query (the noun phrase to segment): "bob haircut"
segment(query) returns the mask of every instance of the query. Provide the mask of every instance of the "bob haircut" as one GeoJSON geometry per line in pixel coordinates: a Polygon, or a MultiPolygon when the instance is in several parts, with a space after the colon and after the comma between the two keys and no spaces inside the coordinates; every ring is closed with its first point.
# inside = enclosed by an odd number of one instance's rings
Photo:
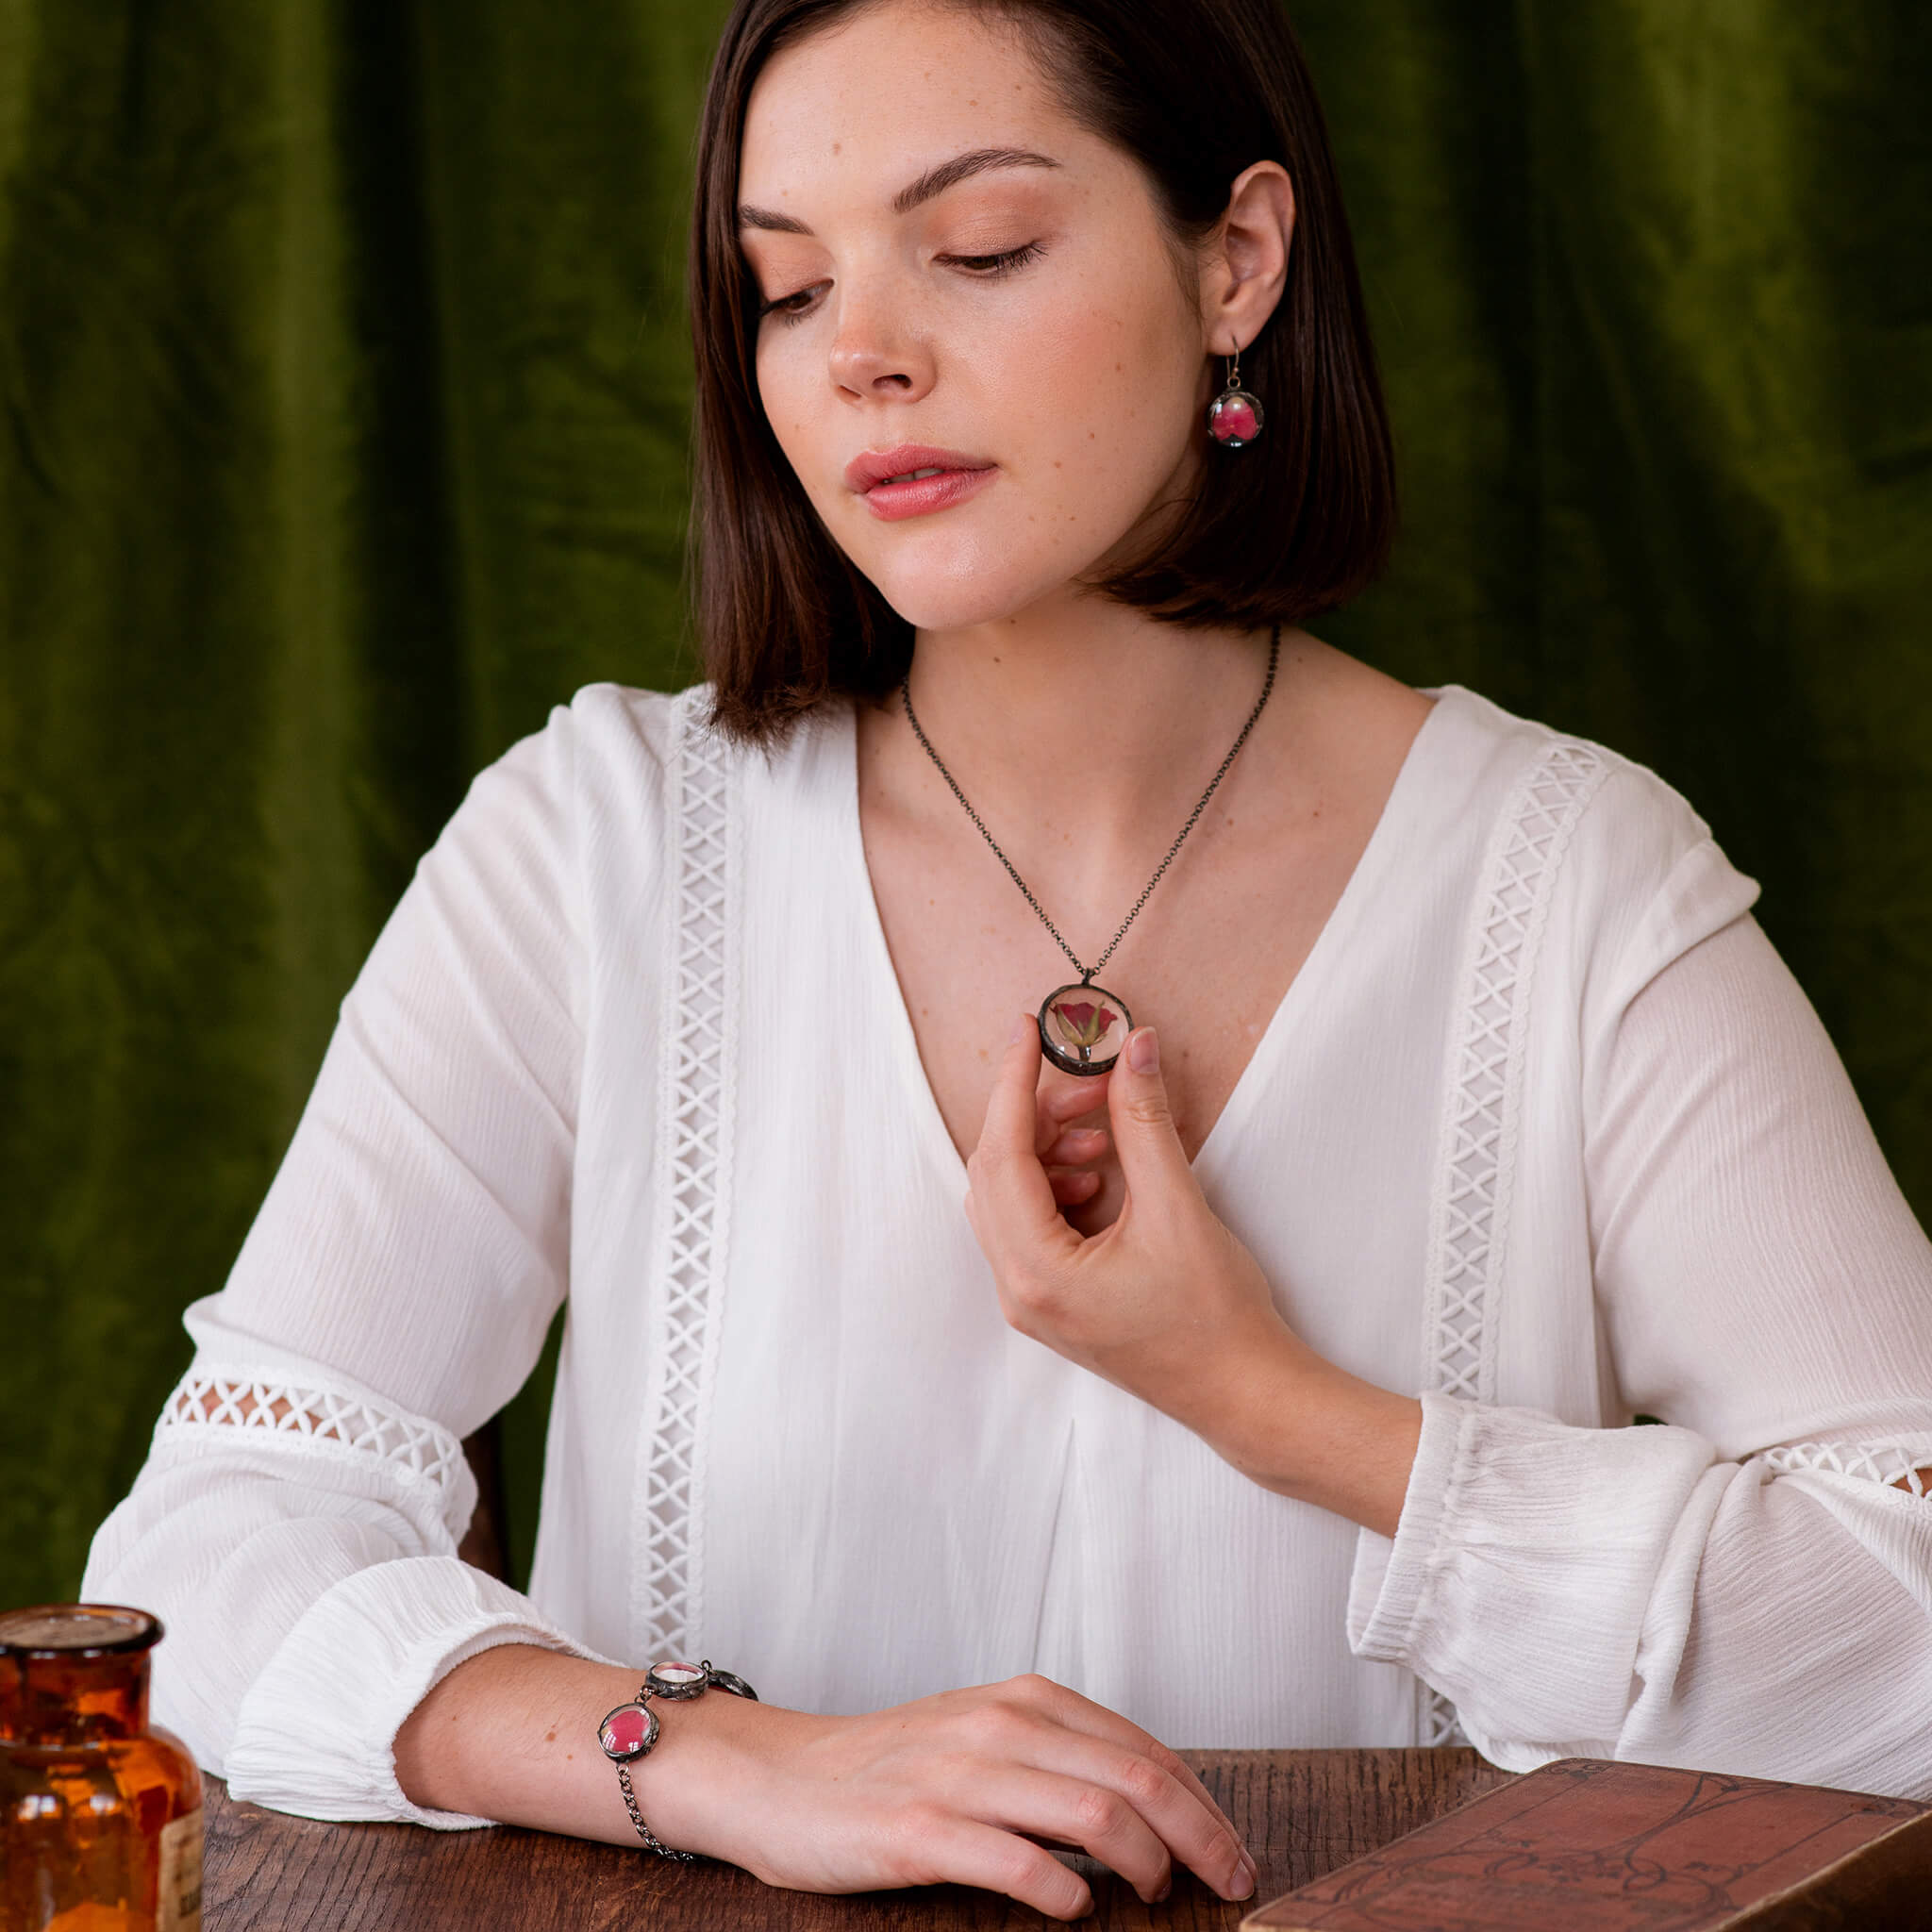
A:
{"type": "MultiPolygon", "coordinates": [[[[1256,159],[1279,159],[1292,179],[1298,208],[1286,286],[1274,314],[1244,354],[1243,379],[1268,409],[1267,433],[1237,456],[1214,451],[1203,485],[1160,546],[1093,588],[1176,625],[1248,629],[1303,622],[1341,606],[1380,574],[1393,539],[1396,516],[1393,452],[1351,242],[1321,109],[1280,0],[937,0],[1016,26],[1074,119],[1141,163],[1174,242],[1177,269],[1222,217],[1234,178],[1256,159]]],[[[698,642],[714,691],[712,722],[735,740],[770,745],[835,694],[883,699],[911,664],[913,630],[834,542],[780,449],[759,401],[755,363],[759,292],[738,242],[740,159],[749,97],[763,67],[781,49],[883,0],[738,0],[723,32],[701,114],[688,282],[694,352],[694,514],[691,536],[698,642]]]]}

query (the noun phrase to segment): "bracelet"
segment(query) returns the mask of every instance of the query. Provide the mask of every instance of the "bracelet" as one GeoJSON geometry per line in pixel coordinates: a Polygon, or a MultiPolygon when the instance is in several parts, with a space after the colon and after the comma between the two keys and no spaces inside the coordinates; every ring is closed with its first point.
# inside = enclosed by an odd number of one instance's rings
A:
{"type": "Polygon", "coordinates": [[[708,1657],[697,1664],[681,1661],[666,1661],[651,1666],[636,1699],[608,1712],[598,1728],[598,1740],[605,1754],[614,1761],[626,1809],[642,1843],[659,1857],[693,1862],[700,1855],[668,1848],[651,1832],[638,1807],[629,1772],[629,1763],[648,1754],[658,1741],[661,1727],[657,1714],[648,1707],[651,1698],[678,1702],[698,1696],[713,1685],[733,1694],[758,1702],[757,1693],[748,1683],[731,1672],[716,1669],[708,1657]]]}

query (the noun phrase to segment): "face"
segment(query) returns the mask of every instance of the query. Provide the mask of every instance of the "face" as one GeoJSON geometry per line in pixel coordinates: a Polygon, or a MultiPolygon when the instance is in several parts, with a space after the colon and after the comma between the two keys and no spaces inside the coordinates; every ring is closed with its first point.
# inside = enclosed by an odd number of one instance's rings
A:
{"type": "Polygon", "coordinates": [[[1149,184],[1133,159],[1074,123],[1011,28],[915,0],[890,0],[784,51],[763,70],[749,102],[741,169],[741,241],[762,303],[755,357],[760,396],[779,444],[833,538],[904,618],[927,630],[984,624],[1034,608],[1135,548],[1194,485],[1211,380],[1198,288],[1183,289],[1149,184]],[[873,474],[923,470],[939,475],[873,487],[873,474]]]}

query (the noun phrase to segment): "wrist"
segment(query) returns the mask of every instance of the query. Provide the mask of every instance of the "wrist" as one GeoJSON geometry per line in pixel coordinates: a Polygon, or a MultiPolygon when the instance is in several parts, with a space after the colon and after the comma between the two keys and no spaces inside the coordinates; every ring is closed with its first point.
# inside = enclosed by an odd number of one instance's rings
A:
{"type": "MultiPolygon", "coordinates": [[[[658,1717],[658,1739],[648,1753],[626,1763],[633,1799],[650,1832],[671,1850],[718,1858],[756,1870],[757,1823],[763,1809],[759,1793],[780,1738],[817,1721],[808,1714],[741,1697],[714,1686],[699,1696],[671,1702],[653,1696],[647,1707],[658,1717]]],[[[616,1800],[628,1843],[641,1843],[623,1799],[618,1765],[605,1755],[597,1734],[601,1712],[591,1715],[584,1733],[616,1800]]],[[[640,1682],[634,1676],[625,1702],[637,1697],[640,1682]]]]}
{"type": "MultiPolygon", "coordinates": [[[[404,1794],[418,1806],[641,1849],[613,1764],[599,1744],[599,1725],[609,1711],[637,1698],[646,1667],[607,1664],[525,1644],[505,1644],[481,1653],[453,1669],[424,1697],[399,1729],[392,1747],[396,1778],[404,1794]]],[[[740,1840],[771,1738],[788,1723],[814,1722],[806,1716],[715,1690],[674,1704],[651,1700],[662,1724],[658,1744],[630,1766],[635,1799],[653,1832],[668,1846],[744,1861],[725,1841],[740,1840]]]]}
{"type": "Polygon", "coordinates": [[[1278,1340],[1246,1352],[1225,1379],[1224,1392],[1208,1426],[1197,1430],[1214,1450],[1249,1479],[1275,1493],[1316,1505],[1391,1538],[1395,1532],[1421,1434],[1421,1403],[1367,1382],[1321,1357],[1284,1326],[1278,1340]]]}

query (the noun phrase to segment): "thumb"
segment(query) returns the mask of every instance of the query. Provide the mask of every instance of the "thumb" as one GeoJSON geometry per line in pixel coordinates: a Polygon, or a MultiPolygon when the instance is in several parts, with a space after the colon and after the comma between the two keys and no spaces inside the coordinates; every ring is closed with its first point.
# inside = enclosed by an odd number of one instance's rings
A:
{"type": "Polygon", "coordinates": [[[1108,1102],[1117,1155],[1129,1191],[1171,1187],[1176,1179],[1192,1179],[1174,1121],[1166,1086],[1160,1071],[1158,1035],[1152,1026],[1143,1026],[1133,1031],[1109,1076],[1108,1102]]]}

